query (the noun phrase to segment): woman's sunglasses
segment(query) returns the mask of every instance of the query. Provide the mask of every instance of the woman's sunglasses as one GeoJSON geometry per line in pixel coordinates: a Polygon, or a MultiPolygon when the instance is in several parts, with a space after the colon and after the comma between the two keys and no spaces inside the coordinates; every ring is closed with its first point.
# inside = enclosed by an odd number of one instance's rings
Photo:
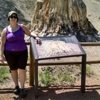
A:
{"type": "Polygon", "coordinates": [[[19,17],[15,16],[11,16],[8,18],[12,18],[17,19],[19,17]]]}

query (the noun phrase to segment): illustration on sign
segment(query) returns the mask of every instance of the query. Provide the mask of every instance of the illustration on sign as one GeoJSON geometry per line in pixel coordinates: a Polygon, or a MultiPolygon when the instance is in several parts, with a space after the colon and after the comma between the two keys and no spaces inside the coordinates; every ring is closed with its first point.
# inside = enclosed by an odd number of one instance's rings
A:
{"type": "Polygon", "coordinates": [[[78,44],[72,43],[66,43],[65,41],[57,40],[44,40],[43,42],[42,40],[42,45],[37,45],[36,43],[36,46],[39,58],[54,57],[58,57],[62,56],[73,55],[82,54],[82,52],[79,47],[78,44]]]}

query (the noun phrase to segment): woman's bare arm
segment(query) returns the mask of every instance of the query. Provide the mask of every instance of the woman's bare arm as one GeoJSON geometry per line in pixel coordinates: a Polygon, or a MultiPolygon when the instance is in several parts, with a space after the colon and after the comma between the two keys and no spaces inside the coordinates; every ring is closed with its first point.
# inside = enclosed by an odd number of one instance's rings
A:
{"type": "Polygon", "coordinates": [[[41,42],[40,38],[35,35],[31,34],[31,32],[27,29],[25,25],[22,25],[23,31],[24,29],[25,34],[36,39],[39,44],[41,42]]]}
{"type": "Polygon", "coordinates": [[[6,42],[6,29],[2,29],[4,30],[1,32],[1,36],[0,49],[0,61],[3,63],[5,59],[4,58],[4,46],[6,42]]]}

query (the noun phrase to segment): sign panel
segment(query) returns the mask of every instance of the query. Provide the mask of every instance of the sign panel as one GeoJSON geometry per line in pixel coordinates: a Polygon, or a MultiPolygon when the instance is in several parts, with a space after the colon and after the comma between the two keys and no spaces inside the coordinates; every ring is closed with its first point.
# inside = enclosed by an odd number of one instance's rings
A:
{"type": "Polygon", "coordinates": [[[54,58],[61,57],[74,56],[81,55],[85,53],[83,49],[77,40],[75,36],[57,36],[55,37],[42,37],[40,38],[42,42],[40,45],[36,43],[35,44],[36,49],[37,53],[39,59],[46,58],[54,58]]]}

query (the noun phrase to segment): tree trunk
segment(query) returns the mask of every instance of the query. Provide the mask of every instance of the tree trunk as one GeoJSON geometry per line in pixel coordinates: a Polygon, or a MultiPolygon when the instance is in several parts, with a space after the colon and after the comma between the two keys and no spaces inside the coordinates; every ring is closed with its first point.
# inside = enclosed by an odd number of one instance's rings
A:
{"type": "Polygon", "coordinates": [[[98,34],[97,34],[98,32],[91,23],[86,16],[87,12],[86,7],[83,1],[81,0],[37,0],[36,3],[32,19],[31,24],[31,32],[36,35],[41,36],[54,36],[65,35],[72,34],[76,35],[76,36],[79,41],[96,41],[100,40],[98,34]]]}

